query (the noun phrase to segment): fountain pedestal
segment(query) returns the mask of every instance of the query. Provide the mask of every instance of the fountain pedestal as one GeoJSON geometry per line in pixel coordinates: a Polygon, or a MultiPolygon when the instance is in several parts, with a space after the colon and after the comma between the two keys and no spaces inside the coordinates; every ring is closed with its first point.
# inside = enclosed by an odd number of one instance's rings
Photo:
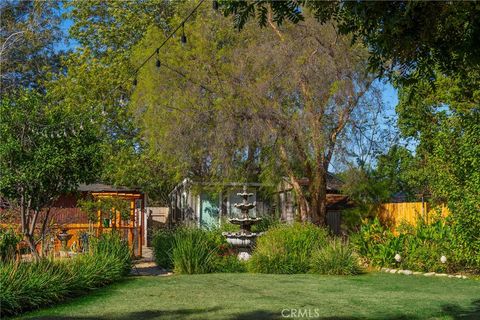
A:
{"type": "Polygon", "coordinates": [[[243,188],[243,192],[236,194],[244,198],[241,203],[234,204],[235,207],[241,210],[241,217],[228,219],[230,223],[240,226],[240,232],[226,232],[222,233],[226,238],[228,243],[232,245],[237,251],[239,260],[247,260],[250,258],[252,249],[254,247],[256,239],[262,233],[257,233],[251,232],[251,226],[261,221],[261,218],[253,218],[249,216],[249,211],[255,207],[256,203],[247,202],[249,197],[253,196],[253,194],[247,192],[247,187],[246,184],[243,188]]]}
{"type": "Polygon", "coordinates": [[[67,233],[68,229],[64,228],[61,229],[62,232],[58,234],[57,233],[57,237],[60,241],[62,245],[62,251],[66,252],[67,250],[68,252],[68,239],[69,241],[72,237],[72,235],[67,233]]]}

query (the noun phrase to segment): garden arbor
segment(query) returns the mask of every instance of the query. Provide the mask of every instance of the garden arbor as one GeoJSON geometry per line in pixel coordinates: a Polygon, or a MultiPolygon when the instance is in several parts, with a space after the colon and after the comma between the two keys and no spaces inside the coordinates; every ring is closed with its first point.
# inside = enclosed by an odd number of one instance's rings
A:
{"type": "Polygon", "coordinates": [[[78,189],[79,194],[73,195],[64,195],[57,202],[55,208],[51,208],[53,212],[52,217],[56,224],[60,225],[69,231],[72,237],[69,241],[69,248],[75,240],[77,243],[81,243],[81,234],[87,231],[98,236],[102,234],[114,231],[118,231],[123,238],[127,240],[133,254],[137,256],[142,256],[142,246],[144,243],[144,226],[145,194],[138,189],[133,188],[115,187],[103,184],[89,184],[87,185],[80,185],[78,189]]]}

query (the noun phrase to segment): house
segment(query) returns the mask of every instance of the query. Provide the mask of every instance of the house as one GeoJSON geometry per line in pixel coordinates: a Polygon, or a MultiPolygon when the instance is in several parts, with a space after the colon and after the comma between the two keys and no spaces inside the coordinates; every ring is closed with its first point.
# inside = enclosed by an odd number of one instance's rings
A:
{"type": "MultiPolygon", "coordinates": [[[[352,205],[347,196],[341,194],[341,188],[344,182],[335,175],[331,173],[327,173],[327,224],[334,234],[340,234],[341,218],[341,214],[342,210],[346,209],[352,206],[352,205]]],[[[299,216],[299,210],[292,184],[290,183],[289,179],[284,178],[277,188],[278,206],[279,217],[281,221],[292,222],[299,216]]],[[[299,186],[306,188],[310,184],[309,179],[303,178],[298,180],[299,186]]]]}
{"type": "MultiPolygon", "coordinates": [[[[239,210],[235,208],[234,204],[240,202],[241,198],[236,194],[242,191],[243,183],[224,183],[218,184],[194,182],[190,179],[185,179],[170,192],[170,211],[169,222],[174,224],[182,223],[210,228],[220,226],[227,218],[234,217],[239,214],[239,210]]],[[[289,180],[285,178],[277,187],[275,192],[266,193],[261,183],[247,183],[248,192],[255,194],[250,200],[258,205],[251,212],[251,216],[272,216],[286,222],[293,222],[299,214],[294,192],[289,180]]],[[[340,193],[343,182],[330,172],[327,176],[327,223],[335,234],[340,234],[341,216],[341,211],[350,206],[348,198],[340,193]]],[[[301,186],[307,187],[309,183],[308,179],[299,179],[301,186]]]]}
{"type": "MultiPolygon", "coordinates": [[[[241,212],[233,205],[241,201],[241,197],[237,195],[242,189],[245,184],[241,183],[218,183],[220,184],[195,182],[187,178],[177,185],[170,194],[170,211],[169,222],[173,224],[182,223],[208,228],[216,227],[221,225],[223,221],[229,218],[238,216],[241,212]]],[[[249,212],[253,216],[263,216],[272,214],[272,208],[270,203],[266,197],[262,196],[261,187],[261,183],[247,183],[247,191],[254,194],[250,201],[256,202],[256,207],[249,212]]]]}

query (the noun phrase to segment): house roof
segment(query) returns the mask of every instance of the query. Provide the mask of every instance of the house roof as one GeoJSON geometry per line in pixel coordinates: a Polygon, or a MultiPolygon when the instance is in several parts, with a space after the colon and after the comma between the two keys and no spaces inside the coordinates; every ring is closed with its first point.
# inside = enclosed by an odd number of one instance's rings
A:
{"type": "Polygon", "coordinates": [[[92,184],[80,184],[77,190],[83,192],[120,192],[124,193],[129,192],[133,192],[138,193],[142,191],[138,188],[131,188],[120,186],[115,186],[99,183],[94,183],[92,184]]]}

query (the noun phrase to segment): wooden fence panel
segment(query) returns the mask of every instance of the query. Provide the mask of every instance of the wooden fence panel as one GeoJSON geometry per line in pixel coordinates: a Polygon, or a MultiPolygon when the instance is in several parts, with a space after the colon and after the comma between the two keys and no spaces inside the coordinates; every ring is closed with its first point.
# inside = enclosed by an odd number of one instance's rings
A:
{"type": "Polygon", "coordinates": [[[422,218],[428,223],[432,216],[439,212],[445,218],[449,213],[448,208],[444,205],[432,207],[426,202],[406,202],[404,203],[385,203],[379,206],[378,216],[381,220],[394,228],[395,228],[404,223],[415,225],[420,217],[422,218]]]}

